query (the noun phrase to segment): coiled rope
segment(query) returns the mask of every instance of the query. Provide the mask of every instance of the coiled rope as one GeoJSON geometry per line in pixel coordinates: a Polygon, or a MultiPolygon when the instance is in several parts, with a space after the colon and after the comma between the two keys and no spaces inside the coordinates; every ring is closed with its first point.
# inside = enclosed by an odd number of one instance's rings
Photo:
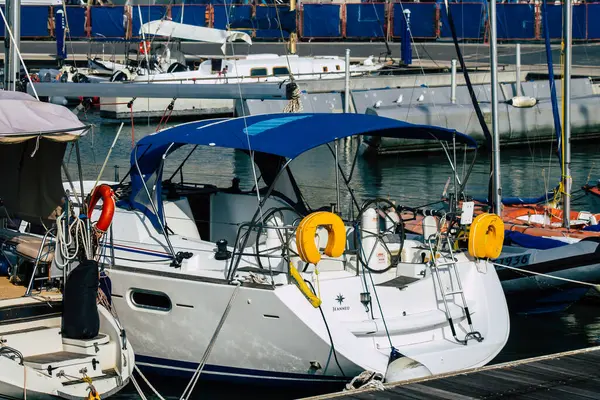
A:
{"type": "Polygon", "coordinates": [[[301,92],[297,84],[293,81],[286,85],[286,96],[288,100],[287,104],[283,110],[284,113],[297,113],[303,111],[303,107],[301,101],[301,92]]]}

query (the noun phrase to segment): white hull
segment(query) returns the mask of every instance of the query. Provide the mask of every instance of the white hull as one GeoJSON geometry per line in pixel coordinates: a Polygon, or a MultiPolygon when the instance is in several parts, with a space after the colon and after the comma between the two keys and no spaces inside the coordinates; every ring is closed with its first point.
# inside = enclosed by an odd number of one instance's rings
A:
{"type": "MultiPolygon", "coordinates": [[[[290,56],[288,60],[285,56],[269,55],[253,55],[243,59],[218,61],[221,67],[228,67],[228,72],[214,71],[210,60],[202,63],[197,70],[168,73],[163,72],[147,75],[146,69],[140,69],[136,72],[124,71],[124,66],[118,63],[94,61],[109,70],[123,71],[121,78],[127,77],[127,80],[142,84],[171,84],[175,83],[186,84],[221,84],[283,82],[290,79],[289,71],[292,71],[296,80],[319,80],[344,79],[345,61],[336,57],[304,57],[290,56]],[[260,69],[264,74],[255,75],[260,69]]],[[[132,112],[135,117],[162,117],[172,99],[149,98],[140,98],[135,100],[133,110],[129,109],[128,104],[131,98],[102,98],[100,110],[102,115],[109,118],[130,118],[132,112]]],[[[235,101],[222,99],[176,99],[171,116],[194,116],[233,113],[235,101]]],[[[351,65],[351,76],[360,76],[378,71],[384,65],[375,63],[370,59],[363,64],[351,65]]]]}
{"type": "MultiPolygon", "coordinates": [[[[273,289],[242,287],[208,361],[205,375],[226,375],[232,379],[239,378],[314,381],[330,377],[334,381],[344,377],[331,358],[327,369],[310,376],[311,362],[316,361],[325,368],[331,347],[326,328],[318,310],[313,308],[293,284],[273,289]]],[[[129,337],[138,352],[138,365],[167,370],[171,373],[191,374],[201,358],[233,291],[233,286],[175,273],[166,276],[145,270],[117,267],[109,271],[113,281],[113,301],[129,332],[129,337]],[[131,302],[130,291],[135,288],[165,293],[172,300],[172,310],[165,312],[137,308],[131,302]]],[[[494,269],[487,266],[485,274],[474,270],[469,262],[460,267],[473,315],[473,325],[486,338],[480,343],[472,341],[466,346],[454,341],[445,317],[441,301],[436,301],[434,284],[431,276],[410,285],[402,291],[395,287],[380,286],[379,295],[389,300],[390,307],[383,307],[393,344],[403,354],[421,363],[434,374],[481,366],[492,360],[505,344],[509,331],[509,319],[501,288],[494,269]]],[[[329,325],[340,365],[346,377],[351,378],[366,369],[386,373],[389,354],[389,344],[382,324],[369,319],[358,297],[361,290],[361,278],[352,273],[337,272],[338,279],[326,281],[326,273],[321,272],[321,290],[322,308],[329,325]],[[340,294],[348,294],[342,311],[335,298],[340,294]]],[[[460,337],[469,330],[462,312],[455,304],[453,308],[460,337]]]]}
{"type": "MultiPolygon", "coordinates": [[[[130,380],[135,360],[131,345],[126,340],[124,348],[120,330],[115,320],[105,308],[98,306],[100,321],[100,333],[98,337],[87,341],[76,341],[65,339],[60,335],[61,325],[61,318],[55,314],[23,318],[18,318],[0,327],[0,336],[3,340],[3,345],[19,351],[23,355],[22,364],[19,357],[12,358],[13,353],[0,355],[0,397],[38,399],[70,399],[87,397],[89,385],[83,379],[83,373],[92,379],[92,384],[103,399],[123,389],[130,380]],[[85,346],[80,344],[86,342],[85,346]]],[[[39,305],[40,300],[34,296],[0,301],[0,309],[18,307],[22,309],[39,305]]]]}

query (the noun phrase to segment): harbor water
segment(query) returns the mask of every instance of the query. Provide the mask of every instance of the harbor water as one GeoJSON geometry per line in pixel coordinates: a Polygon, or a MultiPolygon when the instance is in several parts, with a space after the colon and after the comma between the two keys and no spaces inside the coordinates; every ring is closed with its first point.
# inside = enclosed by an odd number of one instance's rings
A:
{"type": "MultiPolygon", "coordinates": [[[[452,173],[447,157],[438,143],[432,142],[432,152],[425,154],[368,157],[358,156],[350,185],[359,201],[379,197],[388,198],[399,204],[415,207],[429,205],[436,206],[452,173]]],[[[588,296],[584,301],[560,313],[541,315],[512,315],[510,337],[507,345],[493,362],[498,363],[591,346],[600,345],[600,297],[588,296]]],[[[554,146],[532,142],[523,148],[503,150],[501,156],[503,192],[505,196],[535,197],[556,186],[560,178],[560,167],[554,146]]],[[[240,177],[242,189],[250,190],[255,184],[253,169],[247,156],[237,151],[215,148],[198,148],[187,163],[183,175],[186,182],[205,183],[229,187],[233,176],[240,177]]],[[[309,206],[316,208],[336,202],[333,148],[321,147],[304,154],[291,164],[292,170],[309,206]]],[[[595,182],[600,176],[600,142],[576,143],[572,149],[573,209],[600,212],[600,204],[594,204],[594,199],[576,190],[589,180],[595,182]]],[[[87,121],[95,127],[80,143],[84,179],[96,179],[119,125],[103,122],[94,115],[89,115],[87,121]]],[[[310,388],[289,390],[282,388],[259,388],[201,381],[191,398],[265,398],[294,398],[317,394],[310,388]]],[[[124,126],[102,176],[104,180],[114,180],[116,164],[119,178],[123,179],[128,171],[132,142],[156,131],[156,122],[144,122],[136,123],[133,131],[130,125],[124,126]]],[[[486,197],[490,158],[485,152],[480,151],[467,186],[467,195],[486,197]]],[[[150,380],[166,398],[179,398],[187,381],[174,381],[170,378],[149,375],[150,380]]],[[[357,147],[362,145],[356,140],[342,140],[338,150],[340,163],[347,175],[351,169],[357,147]]],[[[168,178],[192,148],[181,148],[166,162],[164,178],[168,178]]],[[[457,168],[461,176],[466,169],[475,153],[460,148],[457,152],[457,168]]],[[[72,178],[77,178],[76,152],[68,148],[66,159],[72,178]]],[[[113,398],[120,399],[133,399],[140,397],[131,385],[113,398]]],[[[342,189],[342,211],[348,216],[350,197],[348,190],[342,189]]],[[[142,384],[151,399],[150,390],[142,384]]]]}

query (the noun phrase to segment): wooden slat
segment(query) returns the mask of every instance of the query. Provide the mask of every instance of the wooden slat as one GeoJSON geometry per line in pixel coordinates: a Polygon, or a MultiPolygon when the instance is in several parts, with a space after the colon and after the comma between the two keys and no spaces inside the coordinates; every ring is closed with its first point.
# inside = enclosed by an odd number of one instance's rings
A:
{"type": "Polygon", "coordinates": [[[600,399],[600,346],[596,348],[565,352],[547,356],[490,366],[443,376],[425,378],[408,383],[401,383],[386,385],[386,391],[363,390],[318,396],[314,398],[365,399],[427,399],[438,400],[451,399],[463,400],[475,398],[514,398],[526,400],[551,400],[600,399]]]}

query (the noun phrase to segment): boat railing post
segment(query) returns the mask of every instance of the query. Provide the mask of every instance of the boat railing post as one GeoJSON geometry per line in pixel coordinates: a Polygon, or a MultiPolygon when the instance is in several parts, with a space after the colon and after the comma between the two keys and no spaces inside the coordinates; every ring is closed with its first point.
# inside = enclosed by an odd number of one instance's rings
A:
{"type": "Polygon", "coordinates": [[[454,104],[456,103],[456,80],[457,64],[457,60],[452,58],[451,63],[451,103],[454,104]]]}
{"type": "Polygon", "coordinates": [[[114,165],[114,180],[115,182],[119,182],[120,181],[119,172],[119,165],[114,165]]]}
{"type": "Polygon", "coordinates": [[[516,43],[516,79],[515,83],[516,89],[516,96],[521,96],[522,91],[521,90],[521,50],[520,43],[516,43]]]}

